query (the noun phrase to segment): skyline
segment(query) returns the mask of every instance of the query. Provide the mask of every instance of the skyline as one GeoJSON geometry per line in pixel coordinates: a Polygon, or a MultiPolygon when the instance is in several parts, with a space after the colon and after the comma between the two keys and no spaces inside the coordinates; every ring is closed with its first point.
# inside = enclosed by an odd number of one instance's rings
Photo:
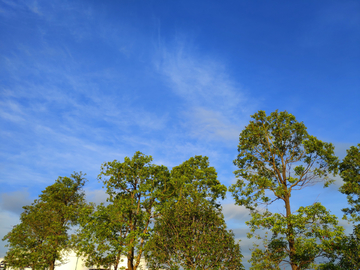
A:
{"type": "MultiPolygon", "coordinates": [[[[87,174],[86,194],[89,200],[99,202],[106,198],[96,178],[102,163],[116,159],[121,161],[139,151],[154,158],[153,163],[171,168],[196,155],[208,156],[211,164],[217,170],[219,181],[228,187],[235,181],[233,161],[236,157],[239,134],[257,110],[265,110],[268,115],[277,109],[291,113],[308,128],[309,134],[334,144],[336,155],[343,159],[349,146],[360,144],[360,109],[358,105],[360,84],[360,3],[356,1],[271,1],[238,1],[185,1],[168,3],[157,1],[50,1],[16,1],[0,0],[0,126],[1,168],[0,179],[2,187],[0,194],[1,238],[18,222],[21,206],[29,204],[58,177],[81,171],[87,174]]],[[[347,207],[346,196],[337,191],[343,182],[338,176],[336,183],[325,190],[318,184],[292,196],[293,209],[319,201],[338,217],[341,224],[350,228],[342,218],[341,208],[347,207]]],[[[248,211],[235,205],[230,193],[222,203],[227,224],[241,241],[242,253],[249,257],[248,246],[254,240],[246,238],[248,211]]],[[[4,256],[5,250],[3,241],[0,250],[0,257],[4,256]]],[[[248,268],[247,257],[243,264],[248,268]]]]}

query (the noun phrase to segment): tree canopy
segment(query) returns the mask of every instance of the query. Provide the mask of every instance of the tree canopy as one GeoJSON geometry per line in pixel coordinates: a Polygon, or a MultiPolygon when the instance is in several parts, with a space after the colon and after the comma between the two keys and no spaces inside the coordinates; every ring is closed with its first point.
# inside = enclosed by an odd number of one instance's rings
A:
{"type": "Polygon", "coordinates": [[[146,250],[146,259],[150,268],[159,269],[210,269],[242,269],[240,248],[234,241],[232,232],[226,230],[226,226],[222,216],[220,206],[216,200],[225,197],[227,188],[219,182],[215,168],[210,166],[207,156],[195,156],[179,165],[172,168],[170,177],[171,191],[162,203],[156,216],[152,235],[149,239],[146,250]]]}
{"type": "Polygon", "coordinates": [[[47,187],[32,205],[23,207],[24,211],[21,215],[20,219],[21,223],[17,225],[2,239],[8,241],[9,250],[6,254],[5,259],[7,266],[15,268],[22,268],[30,266],[34,269],[42,269],[47,266],[50,270],[54,270],[56,261],[61,261],[64,254],[70,248],[70,244],[68,232],[72,225],[77,224],[77,219],[79,211],[84,204],[84,194],[82,189],[85,183],[85,179],[82,174],[75,173],[68,177],[59,177],[54,184],[47,187]]]}
{"type": "Polygon", "coordinates": [[[224,200],[226,193],[227,189],[225,185],[221,184],[217,177],[217,173],[214,167],[210,166],[208,157],[204,156],[195,156],[186,161],[179,165],[172,168],[171,173],[171,184],[173,192],[172,195],[167,197],[167,200],[172,199],[176,200],[179,196],[190,197],[196,194],[216,205],[216,200],[220,198],[224,200]]]}
{"type": "Polygon", "coordinates": [[[146,260],[150,269],[168,269],[175,270],[184,269],[188,270],[203,269],[244,269],[241,262],[242,254],[241,255],[239,244],[235,242],[233,233],[227,230],[226,225],[221,210],[202,197],[196,196],[181,197],[177,200],[172,202],[157,218],[155,222],[154,231],[148,242],[146,253],[146,260]]]}
{"type": "Polygon", "coordinates": [[[121,255],[127,256],[129,270],[135,270],[139,266],[145,243],[151,230],[150,224],[153,219],[156,206],[159,202],[166,192],[169,179],[169,170],[164,166],[151,164],[152,157],[144,155],[140,152],[136,152],[132,158],[125,157],[124,162],[112,161],[103,164],[99,176],[106,188],[106,192],[109,196],[107,206],[102,204],[97,207],[91,205],[85,209],[81,216],[77,247],[78,254],[87,255],[87,265],[95,265],[105,267],[113,266],[115,270],[117,269],[121,255]]]}
{"type": "Polygon", "coordinates": [[[103,182],[109,196],[108,205],[102,204],[98,206],[91,204],[83,209],[77,239],[77,247],[78,253],[88,256],[87,265],[94,265],[106,267],[113,266],[116,270],[121,256],[125,255],[128,260],[128,269],[137,269],[147,241],[153,230],[150,226],[157,215],[158,217],[170,202],[181,193],[185,196],[197,191],[203,198],[207,198],[210,203],[215,204],[216,199],[225,196],[226,187],[218,181],[215,169],[209,166],[208,158],[200,156],[193,157],[178,166],[174,167],[170,173],[166,167],[151,164],[152,156],[146,156],[140,152],[136,152],[132,159],[126,157],[122,163],[116,161],[104,163],[99,178],[103,182]]]}
{"type": "Polygon", "coordinates": [[[250,222],[248,223],[251,229],[251,235],[260,227],[271,230],[271,236],[269,240],[267,234],[260,249],[258,244],[253,250],[252,257],[250,261],[252,264],[251,269],[279,269],[284,264],[291,264],[289,256],[290,251],[287,236],[289,224],[291,225],[294,242],[294,254],[293,261],[299,269],[315,269],[319,266],[315,263],[315,259],[327,259],[334,249],[339,241],[345,237],[343,227],[338,226],[337,217],[329,213],[324,206],[319,203],[315,203],[312,205],[299,208],[295,213],[288,217],[278,213],[264,212],[266,213],[254,213],[250,222]]]}
{"type": "MultiPolygon", "coordinates": [[[[316,240],[302,238],[298,235],[294,220],[302,224],[308,224],[308,215],[294,215],[291,209],[290,199],[293,191],[302,189],[318,182],[323,182],[325,187],[334,181],[329,177],[331,173],[336,174],[338,167],[338,159],[334,154],[334,148],[332,144],[323,142],[308,133],[304,124],[297,121],[293,115],[285,111],[281,112],[276,111],[267,116],[263,110],[252,115],[252,120],[239,135],[238,155],[233,163],[239,168],[235,172],[238,181],[230,189],[238,205],[242,205],[251,210],[252,219],[249,223],[252,229],[257,229],[253,225],[271,230],[272,234],[271,248],[280,248],[286,254],[273,256],[273,258],[283,261],[287,257],[292,269],[303,269],[301,258],[307,261],[321,253],[322,245],[317,255],[313,256],[307,256],[299,255],[307,248],[309,244],[316,240]],[[260,211],[259,205],[268,205],[278,200],[283,201],[286,214],[274,214],[267,211],[260,211]]],[[[316,226],[320,217],[324,214],[330,225],[336,226],[336,222],[332,220],[322,207],[303,208],[312,211],[311,227],[316,226]]],[[[253,258],[259,255],[256,249],[253,253],[253,258]]],[[[312,234],[315,239],[324,235],[312,234]]],[[[333,227],[337,234],[341,233],[337,227],[333,227]]]]}

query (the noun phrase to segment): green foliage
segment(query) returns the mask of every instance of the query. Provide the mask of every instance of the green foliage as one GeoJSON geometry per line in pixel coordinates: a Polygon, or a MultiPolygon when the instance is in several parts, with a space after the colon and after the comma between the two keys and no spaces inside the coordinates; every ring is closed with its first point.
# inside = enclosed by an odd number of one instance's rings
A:
{"type": "Polygon", "coordinates": [[[299,189],[312,184],[318,181],[324,181],[325,186],[334,181],[329,178],[329,172],[337,173],[338,159],[334,155],[334,146],[330,143],[325,143],[312,136],[307,133],[305,125],[296,121],[294,116],[286,112],[273,112],[270,116],[266,116],[265,111],[260,111],[251,117],[255,120],[250,122],[240,134],[238,149],[239,154],[233,164],[240,168],[234,172],[238,179],[236,184],[230,188],[238,204],[243,205],[251,209],[258,206],[258,203],[268,203],[272,200],[265,194],[265,190],[270,190],[276,199],[284,200],[290,195],[292,190],[299,189]]]}
{"type": "Polygon", "coordinates": [[[223,216],[220,210],[201,196],[196,196],[194,193],[193,196],[182,197],[168,205],[156,220],[154,227],[154,233],[149,240],[146,251],[146,260],[150,269],[170,269],[174,270],[183,269],[244,269],[241,262],[242,256],[239,245],[235,243],[233,233],[227,230],[223,216]]]}
{"type": "Polygon", "coordinates": [[[338,225],[337,217],[329,213],[324,206],[319,203],[314,203],[313,205],[305,207],[301,207],[293,214],[287,217],[277,213],[271,213],[267,211],[263,213],[255,212],[252,213],[252,219],[247,223],[251,229],[249,237],[253,236],[256,230],[260,228],[269,229],[271,233],[271,239],[265,238],[264,243],[265,250],[257,247],[253,250],[251,261],[252,265],[251,269],[279,269],[280,265],[288,259],[289,252],[288,247],[288,243],[290,239],[294,239],[294,253],[293,262],[297,265],[299,269],[315,269],[316,265],[313,263],[316,258],[327,258],[329,253],[331,253],[335,244],[345,237],[343,228],[338,225]],[[292,234],[288,233],[290,223],[292,230],[292,234]]]}
{"type": "Polygon", "coordinates": [[[117,269],[121,254],[127,256],[128,262],[128,269],[136,269],[139,265],[144,246],[151,230],[150,224],[154,217],[154,212],[160,200],[164,197],[166,193],[170,175],[166,167],[151,164],[152,156],[146,156],[139,152],[136,152],[132,159],[126,157],[122,163],[115,160],[111,162],[104,163],[101,168],[99,179],[102,180],[109,196],[109,205],[106,206],[102,204],[97,207],[91,205],[84,209],[81,217],[76,246],[78,253],[87,256],[87,265],[91,265],[104,266],[108,267],[113,266],[115,270],[117,269]]]}
{"type": "Polygon", "coordinates": [[[217,174],[215,168],[209,166],[208,157],[204,156],[195,156],[184,162],[178,166],[174,167],[171,171],[171,184],[173,188],[172,196],[168,196],[168,198],[174,198],[184,196],[184,197],[193,196],[195,193],[211,202],[212,204],[216,205],[216,199],[220,198],[224,199],[226,194],[227,189],[226,186],[222,185],[217,178],[217,174]]]}
{"type": "Polygon", "coordinates": [[[124,241],[124,234],[121,212],[119,213],[116,208],[116,203],[105,206],[102,204],[96,207],[92,202],[86,207],[84,207],[80,216],[80,229],[77,234],[73,236],[73,241],[75,244],[77,252],[82,254],[86,254],[86,266],[99,266],[110,269],[113,266],[117,266],[119,262],[124,241]]]}
{"type": "Polygon", "coordinates": [[[12,231],[7,234],[3,239],[8,241],[10,243],[7,245],[9,249],[6,254],[5,258],[7,265],[16,268],[24,268],[29,266],[33,269],[37,269],[41,268],[48,267],[47,258],[39,257],[39,253],[44,249],[43,240],[43,236],[39,234],[39,232],[35,224],[33,226],[32,218],[29,214],[28,216],[22,215],[21,219],[22,221],[21,223],[13,227],[12,231]]]}
{"type": "Polygon", "coordinates": [[[81,174],[74,173],[71,178],[65,177],[59,177],[53,185],[47,187],[32,205],[23,207],[25,211],[20,216],[21,223],[17,225],[5,236],[3,240],[7,240],[9,249],[5,257],[8,266],[15,268],[23,268],[30,265],[34,269],[44,269],[44,267],[48,267],[52,270],[54,269],[56,260],[61,261],[63,256],[70,247],[68,231],[72,225],[77,224],[77,216],[84,203],[84,194],[82,189],[86,181],[81,174]]]}
{"type": "Polygon", "coordinates": [[[340,174],[344,182],[343,186],[340,189],[341,192],[347,195],[348,203],[353,207],[343,209],[345,214],[349,215],[353,221],[360,221],[360,143],[357,147],[353,146],[348,150],[346,156],[340,165],[340,174]]]}
{"type": "Polygon", "coordinates": [[[354,229],[353,234],[347,237],[343,237],[339,239],[335,242],[332,246],[331,252],[329,252],[331,260],[330,262],[320,265],[319,269],[328,270],[338,270],[343,269],[352,270],[356,270],[360,269],[360,225],[356,225],[354,229]]]}
{"type": "Polygon", "coordinates": [[[209,162],[207,157],[195,156],[172,169],[170,180],[171,186],[170,190],[158,209],[156,221],[154,227],[153,233],[147,244],[146,258],[151,269],[180,269],[179,267],[186,269],[242,269],[241,260],[242,256],[238,244],[234,244],[233,233],[227,231],[220,209],[220,205],[215,202],[219,198],[224,198],[226,193],[226,187],[219,182],[215,168],[209,166],[209,162]]]}
{"type": "Polygon", "coordinates": [[[188,195],[196,192],[213,204],[218,197],[225,197],[226,187],[218,181],[215,169],[209,166],[208,158],[200,156],[193,157],[176,167],[170,173],[166,167],[151,164],[152,158],[137,151],[132,159],[126,157],[123,163],[116,161],[106,163],[102,165],[102,171],[98,178],[103,181],[109,196],[109,205],[100,205],[96,207],[91,204],[82,211],[78,235],[75,240],[78,253],[87,256],[87,265],[93,265],[117,268],[121,255],[127,256],[128,262],[128,269],[137,269],[146,243],[152,232],[150,225],[156,216],[161,215],[161,211],[175,198],[188,195]]]}
{"type": "MultiPolygon", "coordinates": [[[[290,201],[292,191],[299,190],[319,182],[323,182],[325,188],[334,181],[329,176],[338,172],[338,160],[334,153],[334,148],[332,144],[323,142],[308,134],[305,125],[301,122],[297,122],[294,116],[286,112],[280,112],[276,111],[267,116],[263,110],[251,116],[253,119],[240,134],[237,159],[233,163],[239,168],[235,172],[237,183],[231,186],[230,190],[235,198],[236,204],[245,206],[253,212],[253,223],[265,221],[267,217],[260,214],[257,210],[260,204],[268,205],[277,200],[284,201],[285,215],[281,220],[279,215],[274,216],[286,229],[283,236],[273,236],[281,238],[272,239],[273,248],[283,247],[286,241],[287,248],[282,248],[288,258],[292,269],[301,269],[301,259],[307,260],[295,243],[301,243],[305,248],[308,243],[296,238],[296,227],[292,221],[293,217],[290,201]]],[[[274,261],[285,260],[285,254],[281,255],[278,254],[274,256],[274,261]]],[[[322,214],[320,208],[316,208],[318,212],[315,217],[322,214]]],[[[277,223],[270,225],[269,229],[277,223]]],[[[255,251],[254,258],[258,256],[255,251]]],[[[313,224],[317,224],[316,219],[313,224]]]]}
{"type": "MultiPolygon", "coordinates": [[[[353,146],[348,150],[346,156],[340,164],[340,174],[344,182],[343,186],[339,188],[341,192],[347,195],[348,203],[353,207],[342,209],[345,213],[344,218],[347,219],[347,215],[349,215],[351,221],[356,222],[360,221],[360,147],[360,143],[357,147],[353,146]]],[[[356,225],[353,232],[350,236],[341,238],[335,244],[330,254],[331,262],[321,265],[321,269],[345,269],[356,270],[360,269],[360,225],[356,225]]]]}

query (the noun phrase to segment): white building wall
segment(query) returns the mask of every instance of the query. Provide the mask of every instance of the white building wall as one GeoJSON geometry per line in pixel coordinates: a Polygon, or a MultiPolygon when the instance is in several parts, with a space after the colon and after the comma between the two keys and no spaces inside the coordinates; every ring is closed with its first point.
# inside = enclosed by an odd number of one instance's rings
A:
{"type": "Polygon", "coordinates": [[[74,251],[71,251],[66,257],[63,264],[56,266],[55,267],[56,270],[88,270],[90,269],[85,266],[85,263],[82,257],[78,257],[74,251]]]}
{"type": "MultiPolygon", "coordinates": [[[[89,268],[85,266],[85,262],[84,258],[76,256],[75,252],[71,251],[66,257],[63,264],[55,266],[55,270],[83,270],[96,269],[96,267],[89,268]]],[[[119,263],[118,270],[125,269],[126,269],[127,265],[127,259],[124,255],[124,257],[122,257],[123,262],[119,263]]],[[[144,259],[141,259],[140,265],[139,265],[138,269],[141,270],[148,270],[147,266],[146,268],[146,263],[144,259]]],[[[8,270],[12,270],[11,268],[7,267],[6,269],[8,270]]],[[[4,260],[3,258],[0,258],[0,262],[4,260]]],[[[24,270],[29,270],[32,268],[27,268],[24,270]]]]}

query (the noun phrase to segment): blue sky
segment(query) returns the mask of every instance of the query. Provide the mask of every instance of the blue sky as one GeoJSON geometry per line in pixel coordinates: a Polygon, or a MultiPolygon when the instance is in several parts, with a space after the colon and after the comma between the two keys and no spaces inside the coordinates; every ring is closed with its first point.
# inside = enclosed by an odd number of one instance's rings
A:
{"type": "MultiPolygon", "coordinates": [[[[195,155],[206,155],[217,170],[221,182],[228,186],[234,182],[232,161],[236,158],[239,134],[254,113],[260,109],[270,113],[275,110],[286,110],[305,123],[310,134],[335,145],[337,156],[344,157],[347,148],[360,142],[360,5],[359,1],[165,1],[144,0],[100,1],[63,1],[0,0],[0,197],[0,238],[16,223],[22,206],[31,203],[47,185],[51,185],[58,176],[68,176],[74,171],[86,172],[89,181],[86,188],[89,200],[101,201],[105,198],[97,179],[101,163],[130,156],[137,150],[154,157],[154,163],[173,167],[195,155]]],[[[340,209],[346,207],[346,198],[337,191],[342,182],[338,176],[336,184],[326,190],[317,184],[293,195],[293,209],[319,200],[336,215],[342,216],[340,209]]],[[[246,239],[244,220],[248,219],[246,210],[235,205],[230,193],[223,203],[227,222],[242,242],[243,253],[248,256],[250,240],[246,239]]],[[[4,256],[6,249],[0,244],[0,257],[4,256]]]]}

